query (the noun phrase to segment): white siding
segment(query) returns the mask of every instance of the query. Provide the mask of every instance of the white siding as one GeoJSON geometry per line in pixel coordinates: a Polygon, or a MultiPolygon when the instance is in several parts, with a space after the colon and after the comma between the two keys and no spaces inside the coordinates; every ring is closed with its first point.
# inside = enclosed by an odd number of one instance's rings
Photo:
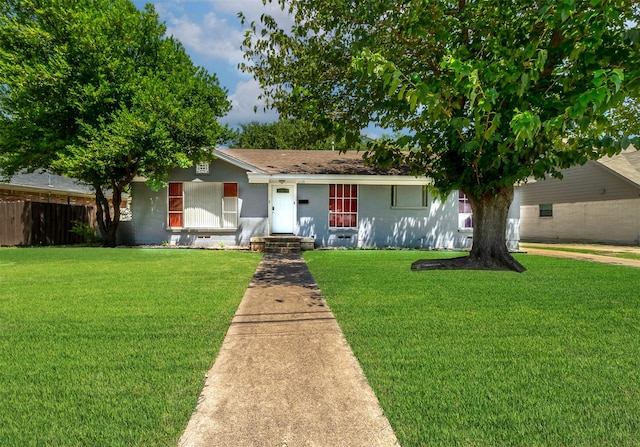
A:
{"type": "Polygon", "coordinates": [[[525,184],[521,188],[521,205],[530,205],[583,202],[617,200],[638,197],[638,188],[613,173],[608,169],[592,161],[582,166],[576,166],[563,171],[563,180],[552,178],[525,184]]]}

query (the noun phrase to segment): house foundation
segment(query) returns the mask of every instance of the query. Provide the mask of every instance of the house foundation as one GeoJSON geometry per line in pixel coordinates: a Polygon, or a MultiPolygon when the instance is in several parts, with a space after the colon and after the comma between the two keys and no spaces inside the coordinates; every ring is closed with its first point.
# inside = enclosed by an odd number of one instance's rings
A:
{"type": "Polygon", "coordinates": [[[279,236],[256,237],[252,237],[250,240],[250,247],[251,251],[270,253],[299,253],[302,251],[313,250],[315,245],[315,239],[308,237],[292,236],[288,235],[284,236],[279,236]]]}

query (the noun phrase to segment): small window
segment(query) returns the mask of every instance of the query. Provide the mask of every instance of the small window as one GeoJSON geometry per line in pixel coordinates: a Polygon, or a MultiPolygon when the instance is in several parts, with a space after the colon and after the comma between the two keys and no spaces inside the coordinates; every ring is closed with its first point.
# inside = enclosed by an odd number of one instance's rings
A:
{"type": "Polygon", "coordinates": [[[551,204],[540,204],[539,207],[539,217],[553,217],[553,205],[551,204]]]}
{"type": "Polygon", "coordinates": [[[205,163],[200,163],[195,165],[195,173],[198,174],[209,174],[209,163],[207,162],[203,162],[205,163]]]}
{"type": "Polygon", "coordinates": [[[458,216],[459,224],[458,222],[459,229],[464,229],[469,230],[473,229],[473,215],[471,205],[466,195],[461,191],[459,191],[458,196],[458,216]]]}
{"type": "Polygon", "coordinates": [[[357,228],[358,224],[358,190],[357,185],[352,185],[332,184],[329,188],[329,226],[332,228],[357,228]]]}
{"type": "Polygon", "coordinates": [[[421,186],[417,185],[393,185],[391,191],[392,191],[391,198],[391,204],[392,208],[416,209],[428,207],[428,190],[426,185],[421,186]]]}

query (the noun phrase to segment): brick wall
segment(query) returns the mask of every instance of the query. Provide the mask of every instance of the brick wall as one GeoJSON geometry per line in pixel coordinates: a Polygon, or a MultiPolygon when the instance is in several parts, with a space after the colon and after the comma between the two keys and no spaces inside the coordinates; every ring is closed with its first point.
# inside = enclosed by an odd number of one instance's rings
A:
{"type": "Polygon", "coordinates": [[[612,243],[634,245],[640,243],[640,199],[621,200],[590,202],[553,204],[553,217],[539,217],[539,205],[529,205],[521,207],[520,231],[521,240],[540,241],[612,243]]]}

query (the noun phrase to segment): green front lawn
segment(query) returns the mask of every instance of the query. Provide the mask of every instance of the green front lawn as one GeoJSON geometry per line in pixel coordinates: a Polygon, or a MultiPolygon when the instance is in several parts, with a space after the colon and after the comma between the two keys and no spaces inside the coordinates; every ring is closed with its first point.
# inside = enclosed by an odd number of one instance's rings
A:
{"type": "Polygon", "coordinates": [[[207,370],[214,359],[236,309],[260,259],[258,254],[201,250],[67,248],[41,248],[0,249],[0,433],[0,446],[142,446],[175,445],[193,410],[207,370]]]}
{"type": "Polygon", "coordinates": [[[403,447],[434,446],[640,446],[640,269],[528,255],[516,256],[528,269],[526,273],[461,271],[409,271],[410,263],[422,257],[438,257],[444,254],[406,251],[318,251],[305,253],[306,261],[339,322],[403,447]]]}

